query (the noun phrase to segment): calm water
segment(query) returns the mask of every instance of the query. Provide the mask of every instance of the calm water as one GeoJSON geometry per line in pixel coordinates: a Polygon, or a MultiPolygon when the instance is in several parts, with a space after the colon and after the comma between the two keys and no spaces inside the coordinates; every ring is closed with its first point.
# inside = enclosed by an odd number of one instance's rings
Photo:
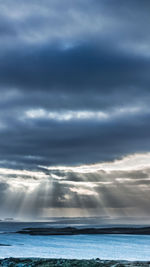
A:
{"type": "Polygon", "coordinates": [[[11,232],[27,227],[36,227],[48,226],[48,223],[38,223],[40,224],[35,223],[31,224],[27,223],[0,223],[0,244],[8,244],[12,246],[0,246],[0,258],[9,257],[37,257],[60,258],[75,258],[82,259],[84,258],[88,259],[92,258],[111,259],[141,260],[150,260],[150,236],[126,235],[88,235],[66,236],[33,236],[17,234],[11,232]]]}

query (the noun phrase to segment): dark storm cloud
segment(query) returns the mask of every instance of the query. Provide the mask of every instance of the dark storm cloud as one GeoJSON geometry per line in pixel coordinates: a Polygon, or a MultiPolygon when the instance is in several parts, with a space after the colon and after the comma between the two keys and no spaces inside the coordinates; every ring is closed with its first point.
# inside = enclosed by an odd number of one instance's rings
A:
{"type": "Polygon", "coordinates": [[[92,90],[92,93],[96,92],[101,95],[106,95],[106,89],[108,95],[114,91],[114,93],[119,91],[121,85],[123,91],[126,87],[131,90],[134,85],[139,92],[139,88],[145,84],[146,88],[149,84],[149,74],[150,60],[129,54],[124,53],[121,51],[116,51],[116,48],[103,43],[99,45],[93,45],[84,42],[82,45],[65,50],[58,48],[55,44],[37,48],[35,47],[31,47],[18,48],[14,51],[10,51],[3,57],[1,54],[0,74],[1,86],[25,88],[25,90],[46,90],[50,92],[57,91],[61,93],[62,89],[64,93],[69,93],[73,90],[76,90],[71,93],[88,92],[92,90]]]}
{"type": "Polygon", "coordinates": [[[124,116],[124,117],[114,119],[102,122],[89,120],[85,121],[73,121],[65,122],[63,121],[59,122],[51,120],[28,120],[24,122],[10,119],[9,125],[5,128],[1,130],[0,136],[1,136],[0,142],[1,150],[1,160],[5,160],[6,166],[9,161],[25,164],[27,166],[47,165],[83,163],[95,162],[107,160],[112,160],[125,154],[143,151],[149,151],[149,137],[150,131],[149,126],[149,115],[141,115],[137,114],[129,118],[124,116]]]}
{"type": "MultiPolygon", "coordinates": [[[[13,180],[27,182],[30,178],[30,174],[26,175],[14,173],[10,174],[3,174],[0,192],[6,203],[15,203],[14,212],[19,208],[18,201],[24,201],[24,212],[27,212],[28,203],[35,198],[30,212],[36,214],[43,208],[91,208],[100,209],[103,205],[108,208],[117,209],[135,207],[149,211],[148,203],[149,197],[145,187],[149,185],[149,169],[126,171],[112,171],[108,173],[103,170],[91,174],[76,173],[71,171],[65,172],[56,170],[48,171],[41,166],[84,164],[107,161],[111,161],[129,154],[150,151],[150,110],[149,106],[150,96],[150,78],[149,74],[150,66],[150,54],[149,50],[150,42],[148,26],[150,22],[149,9],[150,5],[149,1],[128,1],[113,0],[91,1],[79,0],[74,2],[67,0],[61,1],[33,0],[29,2],[16,0],[12,1],[0,1],[0,160],[1,168],[8,167],[15,170],[23,169],[43,172],[43,180],[49,178],[48,182],[43,182],[28,194],[28,202],[26,197],[26,191],[30,185],[23,186],[19,183],[15,188],[6,182],[13,180]],[[86,182],[93,183],[93,189],[86,186],[86,182]],[[47,187],[47,194],[45,197],[45,187],[47,187]],[[9,202],[5,201],[9,194],[9,202]]],[[[35,173],[31,178],[35,184],[38,180],[35,173]]],[[[5,204],[3,210],[7,209],[5,204]]]]}

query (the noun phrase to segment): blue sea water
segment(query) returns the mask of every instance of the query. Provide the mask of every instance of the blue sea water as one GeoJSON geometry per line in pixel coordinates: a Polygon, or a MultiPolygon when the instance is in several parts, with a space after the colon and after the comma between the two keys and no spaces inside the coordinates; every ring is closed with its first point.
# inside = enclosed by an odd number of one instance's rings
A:
{"type": "Polygon", "coordinates": [[[108,259],[135,260],[150,260],[150,236],[146,235],[85,235],[63,236],[34,236],[18,234],[15,233],[17,230],[28,227],[44,227],[51,226],[47,223],[20,223],[0,222],[0,244],[6,244],[11,246],[0,246],[0,258],[11,257],[34,257],[57,258],[68,258],[89,259],[93,258],[108,259]]]}

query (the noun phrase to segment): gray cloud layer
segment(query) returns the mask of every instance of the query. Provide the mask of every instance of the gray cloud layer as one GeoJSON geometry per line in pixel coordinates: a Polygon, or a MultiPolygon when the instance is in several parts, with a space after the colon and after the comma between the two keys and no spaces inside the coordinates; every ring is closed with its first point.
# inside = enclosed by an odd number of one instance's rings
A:
{"type": "MultiPolygon", "coordinates": [[[[23,0],[19,1],[1,0],[0,5],[0,152],[0,161],[1,167],[10,167],[15,169],[40,170],[40,166],[82,164],[113,160],[124,155],[141,152],[146,152],[150,150],[150,111],[149,107],[150,95],[150,78],[149,74],[150,64],[150,55],[149,48],[150,44],[149,31],[150,18],[149,13],[150,3],[146,0],[130,0],[124,1],[116,0],[88,1],[80,0],[73,2],[68,0],[34,1],[27,2],[23,0]]],[[[67,207],[65,195],[69,195],[71,199],[71,207],[78,208],[83,202],[86,208],[97,207],[97,195],[101,194],[102,200],[105,205],[113,208],[118,205],[125,206],[133,202],[125,199],[123,188],[117,183],[99,187],[97,183],[101,176],[106,178],[104,173],[83,176],[78,174],[68,173],[65,177],[65,181],[79,182],[83,180],[95,182],[95,195],[79,196],[76,191],[71,191],[71,184],[64,185],[56,181],[53,186],[53,197],[49,201],[53,207],[67,207]],[[119,202],[121,194],[123,201],[119,202]]],[[[141,207],[148,207],[148,194],[142,201],[142,190],[135,191],[142,183],[148,186],[147,174],[134,172],[129,174],[133,181],[126,181],[127,190],[130,194],[129,199],[134,195],[133,204],[141,198],[141,207]],[[138,179],[139,174],[142,179],[138,179]]],[[[6,192],[11,190],[4,181],[0,184],[1,198],[5,196],[6,192]]],[[[39,197],[34,206],[36,211],[41,206],[43,195],[42,187],[38,193],[39,197]]],[[[111,172],[109,182],[116,177],[116,173],[111,172]]]]}
{"type": "Polygon", "coordinates": [[[1,21],[0,34],[1,38],[0,57],[1,119],[0,142],[2,159],[11,162],[20,163],[28,167],[33,164],[67,164],[110,160],[125,154],[130,153],[149,150],[149,111],[148,104],[150,95],[149,90],[150,81],[149,74],[150,62],[148,49],[149,45],[148,30],[149,15],[147,11],[149,6],[149,1],[128,1],[124,4],[116,0],[111,2],[105,1],[89,1],[79,1],[75,3],[54,1],[34,1],[30,3],[13,1],[13,6],[11,1],[1,1],[1,21]],[[43,109],[51,112],[57,111],[60,115],[65,111],[102,111],[109,112],[110,116],[109,120],[98,122],[94,118],[84,121],[56,121],[44,118],[33,119],[23,118],[25,112],[31,109],[43,109]],[[126,113],[114,118],[111,114],[115,109],[116,113],[121,108],[126,108],[126,113]],[[141,108],[140,113],[128,114],[128,108],[141,108]]]}

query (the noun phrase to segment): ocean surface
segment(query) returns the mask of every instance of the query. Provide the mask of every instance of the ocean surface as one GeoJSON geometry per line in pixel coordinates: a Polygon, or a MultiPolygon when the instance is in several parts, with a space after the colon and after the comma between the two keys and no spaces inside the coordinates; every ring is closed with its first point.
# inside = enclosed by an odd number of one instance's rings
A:
{"type": "MultiPolygon", "coordinates": [[[[93,258],[108,259],[135,260],[150,260],[150,236],[146,235],[85,235],[63,236],[33,236],[14,233],[18,230],[28,227],[50,227],[53,225],[47,222],[45,223],[36,223],[4,222],[0,222],[0,244],[11,245],[9,246],[0,246],[0,258],[13,257],[41,257],[50,258],[89,259],[93,258]]],[[[78,227],[83,227],[83,225],[78,225],[78,227]]]]}

